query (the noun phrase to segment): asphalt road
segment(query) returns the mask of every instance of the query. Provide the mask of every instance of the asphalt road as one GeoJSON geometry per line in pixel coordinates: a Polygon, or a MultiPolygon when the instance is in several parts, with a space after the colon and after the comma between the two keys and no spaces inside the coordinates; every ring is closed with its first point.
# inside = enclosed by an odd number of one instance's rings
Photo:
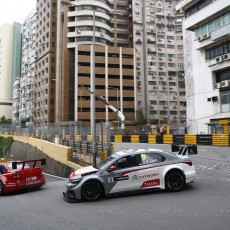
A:
{"type": "MultiPolygon", "coordinates": [[[[183,191],[175,193],[170,193],[163,191],[144,194],[104,199],[96,202],[66,203],[62,197],[62,193],[65,189],[66,179],[56,178],[48,176],[46,185],[38,191],[26,192],[0,197],[0,230],[73,230],[140,230],[170,230],[228,230],[230,225],[230,148],[206,146],[198,146],[198,155],[192,156],[191,157],[197,169],[197,177],[195,183],[188,185],[183,191]]],[[[122,143],[114,145],[116,150],[127,148],[139,148],[146,147],[146,144],[128,144],[122,143]]],[[[154,145],[154,147],[169,150],[171,146],[163,145],[154,145]]]]}

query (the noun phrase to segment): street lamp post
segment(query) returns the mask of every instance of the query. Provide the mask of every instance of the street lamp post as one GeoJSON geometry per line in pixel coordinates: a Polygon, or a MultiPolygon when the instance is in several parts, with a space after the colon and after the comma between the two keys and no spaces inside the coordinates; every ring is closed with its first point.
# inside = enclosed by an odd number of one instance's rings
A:
{"type": "Polygon", "coordinates": [[[96,122],[95,99],[95,83],[96,79],[95,66],[95,10],[93,10],[93,56],[92,71],[92,91],[93,93],[91,97],[92,99],[92,113],[91,126],[93,138],[93,157],[93,164],[96,164],[96,130],[96,122]]]}

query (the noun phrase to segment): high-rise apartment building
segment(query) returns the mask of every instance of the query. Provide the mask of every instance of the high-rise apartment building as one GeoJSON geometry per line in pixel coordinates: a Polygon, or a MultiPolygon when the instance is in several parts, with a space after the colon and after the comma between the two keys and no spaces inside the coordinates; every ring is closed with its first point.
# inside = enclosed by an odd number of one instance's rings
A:
{"type": "Polygon", "coordinates": [[[0,26],[0,117],[4,115],[8,119],[12,119],[12,95],[13,83],[16,78],[20,75],[20,62],[21,52],[20,54],[21,48],[21,24],[17,23],[13,23],[13,25],[9,24],[4,24],[0,26]]]}
{"type": "Polygon", "coordinates": [[[55,122],[55,84],[56,72],[55,68],[56,60],[56,20],[57,22],[56,13],[57,10],[56,5],[56,0],[37,0],[36,9],[36,22],[35,45],[35,64],[34,87],[34,111],[33,122],[36,127],[47,126],[49,122],[55,122]]]}
{"type": "MultiPolygon", "coordinates": [[[[35,67],[35,40],[36,18],[36,12],[34,9],[28,16],[25,20],[22,26],[22,36],[21,67],[20,84],[19,105],[19,109],[18,113],[19,117],[18,119],[20,123],[25,125],[29,125],[33,123],[33,113],[34,109],[33,96],[33,87],[35,67]]],[[[18,83],[15,83],[16,88],[15,90],[17,96],[17,89],[18,83]]]]}
{"type": "MultiPolygon", "coordinates": [[[[134,120],[136,111],[135,92],[134,53],[132,35],[132,18],[130,17],[131,11],[130,5],[132,1],[110,0],[79,0],[73,1],[67,6],[69,9],[67,13],[67,40],[63,40],[64,48],[67,44],[68,51],[68,55],[62,54],[67,60],[65,62],[62,79],[69,87],[63,87],[60,93],[62,94],[62,101],[67,101],[62,105],[64,120],[73,113],[76,121],[90,121],[92,118],[92,95],[87,91],[81,89],[80,86],[82,85],[93,89],[93,79],[95,76],[95,93],[104,97],[114,106],[119,108],[120,111],[126,116],[126,120],[134,120]],[[75,101],[71,101],[73,92],[75,101]],[[67,74],[70,78],[64,78],[67,74]],[[95,70],[93,64],[93,63],[95,63],[95,70]]],[[[117,120],[117,114],[111,111],[100,101],[96,100],[96,121],[113,120],[117,120]]]]}
{"type": "Polygon", "coordinates": [[[133,0],[132,3],[133,29],[133,37],[135,49],[136,65],[137,91],[137,107],[142,110],[149,121],[154,120],[160,124],[169,124],[172,126],[185,126],[186,118],[186,108],[185,93],[184,70],[183,61],[184,63],[182,25],[183,13],[177,12],[174,7],[181,1],[179,0],[133,0]]]}
{"type": "Polygon", "coordinates": [[[188,133],[223,133],[223,126],[219,124],[219,120],[226,120],[229,124],[230,118],[230,39],[229,35],[230,27],[230,4],[229,0],[199,0],[197,1],[187,0],[180,3],[176,8],[184,12],[185,18],[183,23],[184,33],[185,65],[186,86],[187,98],[187,115],[188,133]]]}
{"type": "MultiPolygon", "coordinates": [[[[92,90],[93,80],[95,80],[95,94],[105,97],[113,106],[118,107],[123,112],[127,119],[134,120],[136,111],[135,102],[134,54],[132,46],[132,22],[130,16],[131,10],[129,1],[93,0],[87,1],[83,0],[71,1],[37,0],[36,13],[36,29],[35,42],[36,62],[34,84],[34,123],[37,127],[42,126],[47,126],[49,122],[72,121],[81,121],[90,122],[93,113],[92,108],[93,98],[90,92],[80,89],[81,85],[88,87],[92,90]]],[[[104,104],[96,99],[95,108],[95,117],[96,121],[117,120],[117,114],[108,110],[104,104]]]]}

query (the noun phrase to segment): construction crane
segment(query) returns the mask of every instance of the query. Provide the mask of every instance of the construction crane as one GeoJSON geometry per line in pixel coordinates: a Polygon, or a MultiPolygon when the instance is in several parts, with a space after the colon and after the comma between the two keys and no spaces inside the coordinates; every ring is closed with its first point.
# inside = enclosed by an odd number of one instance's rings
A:
{"type": "MultiPolygon", "coordinates": [[[[117,114],[121,121],[121,130],[124,130],[125,128],[125,116],[120,112],[122,111],[120,111],[112,105],[102,96],[95,95],[95,97],[108,107],[110,109],[114,112],[117,113],[117,114]]],[[[81,85],[80,88],[89,92],[92,94],[94,94],[92,90],[91,92],[91,89],[88,87],[81,85]]]]}

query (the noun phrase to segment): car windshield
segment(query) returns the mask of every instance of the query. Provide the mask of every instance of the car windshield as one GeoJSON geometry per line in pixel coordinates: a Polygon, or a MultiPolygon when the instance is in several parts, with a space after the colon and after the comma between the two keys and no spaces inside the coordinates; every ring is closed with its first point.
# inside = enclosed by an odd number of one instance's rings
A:
{"type": "Polygon", "coordinates": [[[115,159],[116,159],[116,155],[114,154],[110,156],[103,161],[99,163],[96,165],[93,166],[98,169],[101,168],[107,164],[111,162],[115,159]]]}

